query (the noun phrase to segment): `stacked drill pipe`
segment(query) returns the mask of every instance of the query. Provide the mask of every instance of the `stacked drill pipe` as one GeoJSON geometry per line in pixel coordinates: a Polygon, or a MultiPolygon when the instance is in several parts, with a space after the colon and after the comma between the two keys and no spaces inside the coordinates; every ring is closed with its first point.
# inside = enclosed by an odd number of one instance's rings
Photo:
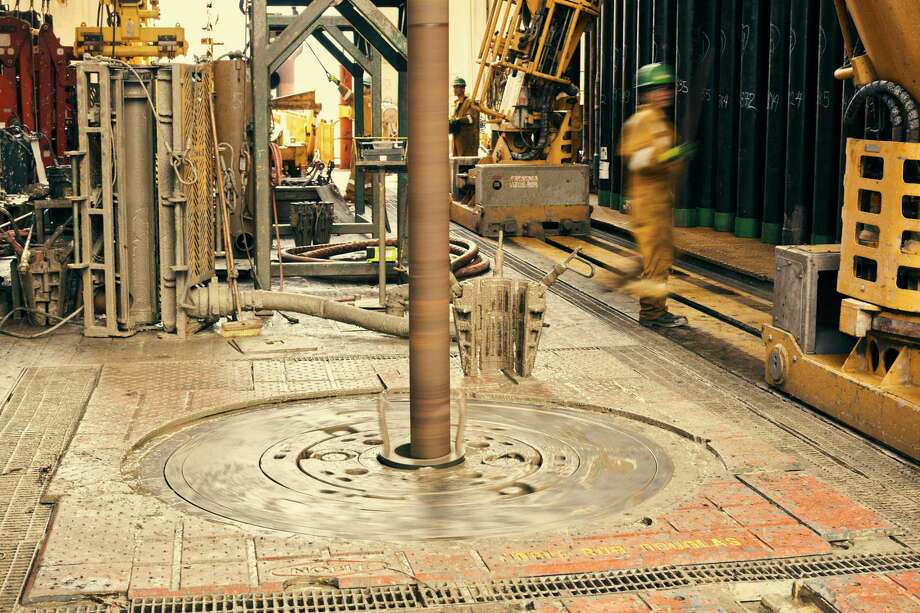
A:
{"type": "MultiPolygon", "coordinates": [[[[834,71],[845,63],[840,28],[835,25],[835,0],[800,2],[788,0],[743,0],[716,2],[697,0],[603,0],[605,20],[598,44],[601,98],[597,118],[607,126],[598,136],[601,161],[610,163],[600,166],[600,204],[619,208],[626,189],[622,159],[616,153],[623,124],[635,110],[635,69],[647,62],[674,62],[677,73],[675,127],[680,135],[688,132],[681,109],[701,105],[696,133],[699,144],[675,210],[675,225],[704,226],[768,242],[834,242],[840,217],[838,191],[842,179],[839,152],[842,112],[848,101],[842,84],[833,80],[834,71]],[[692,83],[710,70],[698,100],[690,100],[692,83]],[[713,49],[711,70],[703,59],[713,49]]],[[[870,9],[860,8],[858,18],[847,27],[869,31],[870,44],[888,69],[883,78],[906,83],[905,90],[920,79],[911,68],[912,48],[905,49],[903,62],[885,29],[912,33],[908,10],[914,0],[881,0],[870,9]]],[[[861,114],[853,129],[862,132],[861,114]]],[[[878,110],[888,114],[883,103],[878,110]]]]}

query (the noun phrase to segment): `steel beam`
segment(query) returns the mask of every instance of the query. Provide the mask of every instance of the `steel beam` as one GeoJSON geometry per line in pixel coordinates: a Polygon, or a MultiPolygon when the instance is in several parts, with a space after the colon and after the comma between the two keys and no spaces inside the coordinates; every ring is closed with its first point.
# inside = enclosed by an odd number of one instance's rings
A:
{"type": "MultiPolygon", "coordinates": [[[[293,22],[273,41],[267,45],[265,58],[269,73],[276,71],[284,62],[304,41],[310,34],[313,28],[324,12],[334,4],[334,0],[314,0],[304,11],[297,15],[293,22]]],[[[264,30],[267,37],[267,17],[264,13],[260,17],[264,24],[264,30]]]]}
{"type": "Polygon", "coordinates": [[[329,52],[337,62],[345,68],[352,76],[359,65],[354,62],[326,35],[326,31],[317,29],[313,34],[313,38],[329,52]]]}
{"type": "Polygon", "coordinates": [[[359,32],[373,47],[377,49],[392,66],[398,71],[405,71],[408,54],[406,38],[370,0],[347,0],[337,6],[340,13],[356,26],[359,32]]]}
{"type": "Polygon", "coordinates": [[[252,0],[251,33],[251,63],[254,106],[253,126],[254,126],[253,164],[255,191],[256,276],[262,288],[271,289],[271,251],[272,229],[271,206],[272,190],[270,182],[269,151],[270,127],[270,111],[268,102],[271,94],[269,80],[270,74],[268,57],[269,37],[266,0],[252,0]]]}
{"type": "MultiPolygon", "coordinates": [[[[347,31],[354,30],[353,26],[348,20],[343,17],[339,16],[324,15],[317,20],[315,26],[320,28],[337,27],[347,31]]],[[[294,14],[289,15],[275,14],[268,14],[268,26],[271,31],[276,32],[282,31],[289,26],[294,23],[298,16],[294,14]]]]}
{"type": "Polygon", "coordinates": [[[329,26],[323,25],[323,29],[342,50],[353,58],[355,62],[361,66],[366,71],[373,74],[373,58],[359,49],[345,34],[341,28],[334,26],[329,26]]]}

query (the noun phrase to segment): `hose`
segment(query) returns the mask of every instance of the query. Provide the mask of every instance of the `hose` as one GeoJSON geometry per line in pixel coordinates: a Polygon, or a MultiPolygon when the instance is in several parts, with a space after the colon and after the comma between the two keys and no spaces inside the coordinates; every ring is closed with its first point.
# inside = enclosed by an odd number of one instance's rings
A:
{"type": "Polygon", "coordinates": [[[920,112],[916,102],[904,88],[896,83],[884,80],[880,80],[867,84],[856,91],[846,109],[844,116],[844,128],[847,136],[864,133],[863,114],[868,98],[873,97],[879,98],[887,107],[892,130],[892,141],[920,142],[920,112]]]}
{"type": "MultiPolygon", "coordinates": [[[[298,262],[319,263],[329,261],[332,257],[360,251],[378,246],[378,240],[366,240],[346,243],[339,243],[290,248],[283,251],[281,258],[285,262],[293,263],[298,262]]],[[[474,243],[452,238],[450,244],[450,254],[457,257],[451,258],[451,269],[457,278],[468,278],[487,272],[490,268],[490,263],[479,255],[479,246],[474,243]]],[[[397,244],[395,239],[387,239],[387,246],[393,246],[397,244]]]]}
{"type": "Polygon", "coordinates": [[[51,319],[55,319],[59,320],[57,324],[38,333],[34,334],[22,334],[3,330],[3,327],[12,315],[21,311],[36,313],[31,309],[21,307],[15,308],[5,315],[0,321],[0,334],[18,339],[31,340],[41,338],[54,332],[64,325],[70,322],[84,310],[82,306],[67,316],[62,318],[48,313],[40,313],[40,315],[51,319]]]}
{"type": "MultiPolygon", "coordinates": [[[[358,308],[330,299],[304,294],[255,290],[241,291],[241,303],[245,310],[268,310],[297,313],[332,320],[399,337],[405,338],[409,337],[409,319],[358,308]]],[[[201,318],[229,316],[233,311],[233,305],[227,286],[220,284],[213,284],[204,288],[193,288],[189,294],[189,303],[184,306],[192,316],[201,318]]]]}

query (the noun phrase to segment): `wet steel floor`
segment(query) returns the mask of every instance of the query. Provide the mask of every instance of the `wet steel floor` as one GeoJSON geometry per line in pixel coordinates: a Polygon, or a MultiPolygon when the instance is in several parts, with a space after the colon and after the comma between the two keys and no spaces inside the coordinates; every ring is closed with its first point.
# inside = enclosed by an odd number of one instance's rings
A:
{"type": "MultiPolygon", "coordinates": [[[[572,527],[633,508],[668,486],[675,468],[672,456],[679,457],[684,480],[698,481],[707,462],[714,466],[717,459],[700,444],[627,418],[561,407],[477,401],[468,402],[464,420],[466,457],[462,464],[444,469],[405,470],[382,465],[377,458],[385,446],[408,438],[408,400],[392,400],[385,410],[374,397],[300,402],[233,413],[191,424],[144,451],[137,460],[146,486],[152,485],[167,502],[176,496],[219,517],[257,526],[305,534],[394,542],[526,534],[537,529],[572,527]]],[[[459,423],[461,411],[456,404],[453,411],[459,423]]]]}
{"type": "MultiPolygon", "coordinates": [[[[874,610],[909,610],[920,592],[920,470],[806,409],[739,375],[738,361],[722,366],[623,319],[604,319],[552,293],[543,345],[532,379],[514,381],[502,375],[464,381],[453,356],[454,388],[466,390],[476,413],[470,420],[471,461],[456,469],[452,500],[469,494],[490,508],[522,506],[507,533],[485,510],[468,513],[486,532],[471,538],[355,538],[362,533],[414,532],[425,524],[411,513],[413,498],[442,496],[420,472],[391,482],[371,459],[380,434],[375,403],[354,404],[387,390],[395,398],[409,383],[405,342],[310,317],[293,326],[277,316],[260,339],[242,339],[234,347],[212,332],[183,342],[149,333],[122,340],[85,339],[69,332],[33,343],[0,343],[4,389],[13,391],[0,412],[0,537],[0,612],[21,599],[44,608],[88,598],[114,611],[201,611],[235,602],[233,610],[266,612],[368,610],[363,604],[321,604],[382,602],[387,607],[501,611],[551,600],[558,610],[751,610],[768,590],[791,594],[792,581],[821,581],[813,586],[837,600],[883,594],[874,610]],[[266,430],[262,442],[207,455],[209,464],[255,467],[257,482],[278,481],[302,509],[300,525],[278,531],[194,507],[166,486],[163,469],[185,441],[237,420],[255,419],[252,431],[266,430]],[[655,493],[650,463],[605,482],[634,484],[648,499],[613,513],[599,508],[622,498],[616,487],[594,486],[594,499],[564,503],[563,491],[587,496],[577,483],[591,459],[622,469],[620,442],[674,464],[669,482],[655,493]],[[378,500],[344,497],[383,489],[409,510],[407,518],[364,525],[351,519],[351,510],[367,501],[369,518],[378,500]],[[535,502],[544,492],[562,521],[548,523],[535,502]],[[273,412],[295,414],[287,430],[264,418],[273,412]],[[510,421],[522,427],[519,433],[493,431],[510,421]],[[605,449],[607,460],[583,451],[592,445],[605,449]],[[343,417],[348,406],[359,408],[358,418],[343,417]],[[580,505],[598,514],[578,518],[580,505]],[[578,451],[578,466],[570,462],[569,448],[578,451]],[[731,577],[750,578],[742,590],[731,577]]],[[[357,295],[368,288],[311,284],[288,279],[289,286],[328,296],[357,295]]],[[[579,279],[572,281],[601,301],[634,313],[635,303],[579,279]]],[[[398,401],[391,406],[394,441],[405,435],[398,401]]],[[[520,250],[517,254],[545,268],[544,256],[520,250]]],[[[209,481],[205,470],[187,473],[190,482],[209,481]]]]}

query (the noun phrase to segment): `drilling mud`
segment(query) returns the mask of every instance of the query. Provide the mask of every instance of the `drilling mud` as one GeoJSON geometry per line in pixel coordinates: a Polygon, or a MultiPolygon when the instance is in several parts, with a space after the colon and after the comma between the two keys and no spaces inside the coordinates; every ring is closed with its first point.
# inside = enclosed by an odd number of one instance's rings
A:
{"type": "MultiPolygon", "coordinates": [[[[391,400],[384,416],[374,397],[295,402],[227,414],[195,422],[153,443],[138,456],[142,483],[165,500],[250,526],[321,536],[392,541],[501,536],[578,524],[617,514],[646,501],[668,486],[675,474],[675,457],[680,457],[680,481],[693,480],[707,463],[708,453],[698,444],[626,417],[554,406],[535,407],[504,402],[468,401],[465,419],[465,462],[452,468],[407,470],[382,466],[377,457],[386,447],[409,439],[408,399],[391,400]]],[[[459,408],[454,407],[454,433],[457,427],[459,408]]]]}

